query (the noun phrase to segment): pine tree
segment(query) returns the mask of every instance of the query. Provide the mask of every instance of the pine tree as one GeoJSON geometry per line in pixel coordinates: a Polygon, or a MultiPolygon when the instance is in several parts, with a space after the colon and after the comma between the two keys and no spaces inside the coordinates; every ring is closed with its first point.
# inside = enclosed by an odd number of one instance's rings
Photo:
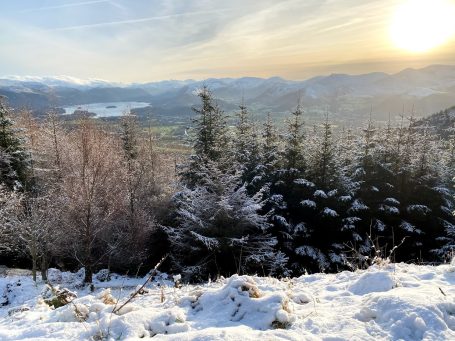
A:
{"type": "Polygon", "coordinates": [[[396,193],[392,182],[394,178],[392,173],[381,161],[381,131],[374,125],[370,114],[366,127],[362,129],[362,133],[357,145],[356,154],[356,166],[352,175],[353,182],[354,186],[353,191],[353,199],[350,206],[347,211],[346,226],[350,226],[353,234],[350,243],[354,245],[366,256],[370,255],[374,248],[370,241],[379,241],[383,245],[387,245],[387,240],[384,240],[385,236],[392,235],[393,225],[397,225],[397,216],[400,210],[395,206],[399,204],[396,198],[396,193]]]}
{"type": "Polygon", "coordinates": [[[255,127],[250,118],[250,114],[245,106],[243,104],[238,108],[240,109],[236,116],[238,120],[235,128],[234,153],[234,158],[242,172],[242,181],[248,184],[251,189],[254,185],[253,182],[258,174],[258,167],[260,163],[260,155],[257,135],[255,127]]]}
{"type": "Polygon", "coordinates": [[[311,155],[311,165],[309,165],[309,179],[315,183],[320,188],[324,190],[334,189],[338,187],[342,175],[339,161],[336,156],[337,151],[332,131],[332,127],[328,118],[328,114],[326,114],[325,120],[322,126],[322,131],[317,133],[310,139],[312,142],[309,154],[311,155]]]}
{"type": "Polygon", "coordinates": [[[293,176],[298,177],[304,174],[305,162],[303,154],[304,133],[303,129],[304,123],[302,117],[304,114],[299,103],[295,111],[292,112],[292,116],[288,123],[288,129],[285,141],[285,145],[283,153],[283,167],[289,175],[294,174],[293,176]]]}
{"type": "Polygon", "coordinates": [[[136,117],[130,113],[128,113],[122,117],[121,124],[121,136],[126,174],[126,185],[128,196],[128,230],[133,234],[138,228],[138,207],[137,209],[138,201],[138,194],[142,180],[141,168],[138,164],[137,160],[138,156],[138,127],[136,117]]]}
{"type": "Polygon", "coordinates": [[[19,137],[14,127],[14,123],[10,117],[10,112],[2,98],[0,98],[0,183],[4,183],[9,189],[24,189],[28,183],[29,173],[29,159],[23,145],[23,141],[19,137]]]}
{"type": "Polygon", "coordinates": [[[436,141],[428,132],[428,127],[423,126],[413,146],[411,165],[411,174],[408,184],[409,188],[406,197],[402,199],[403,205],[402,226],[402,234],[406,234],[408,240],[405,246],[406,257],[410,260],[424,259],[435,260],[437,256],[442,256],[440,252],[443,247],[450,239],[448,233],[455,220],[450,211],[453,206],[450,188],[443,183],[442,171],[438,167],[437,157],[439,158],[436,141]]]}
{"type": "Polygon", "coordinates": [[[269,113],[266,121],[263,125],[262,134],[262,138],[259,147],[259,151],[260,159],[257,168],[256,184],[257,188],[270,187],[271,184],[276,178],[280,160],[279,149],[279,141],[277,132],[272,120],[270,113],[269,113]]]}
{"type": "Polygon", "coordinates": [[[122,145],[125,157],[128,163],[138,158],[138,127],[137,120],[136,116],[129,112],[122,117],[121,122],[121,138],[123,143],[122,145]]]}
{"type": "Polygon", "coordinates": [[[202,103],[200,108],[193,108],[193,111],[199,116],[193,120],[193,124],[195,125],[196,137],[194,144],[194,149],[197,156],[205,158],[212,161],[219,161],[222,157],[227,139],[226,134],[226,120],[223,112],[215,102],[212,93],[205,85],[198,95],[200,98],[202,103]]]}
{"type": "Polygon", "coordinates": [[[195,133],[193,139],[193,146],[195,154],[191,156],[190,160],[184,167],[180,174],[183,182],[188,186],[196,186],[203,177],[202,173],[208,162],[215,162],[221,168],[227,171],[232,166],[230,153],[225,114],[217,105],[210,90],[204,86],[199,92],[198,96],[201,98],[201,106],[192,109],[197,115],[193,122],[195,133]]]}
{"type": "Polygon", "coordinates": [[[254,196],[249,195],[245,186],[241,184],[240,174],[229,174],[221,171],[214,162],[210,161],[206,164],[200,184],[192,189],[185,188],[174,196],[173,201],[175,208],[175,227],[166,227],[172,251],[171,257],[174,269],[180,272],[184,275],[185,280],[205,280],[207,276],[214,277],[221,274],[238,273],[251,273],[262,271],[269,273],[279,270],[286,259],[282,254],[273,250],[277,240],[266,233],[269,228],[266,216],[260,213],[262,206],[261,194],[254,196]]]}

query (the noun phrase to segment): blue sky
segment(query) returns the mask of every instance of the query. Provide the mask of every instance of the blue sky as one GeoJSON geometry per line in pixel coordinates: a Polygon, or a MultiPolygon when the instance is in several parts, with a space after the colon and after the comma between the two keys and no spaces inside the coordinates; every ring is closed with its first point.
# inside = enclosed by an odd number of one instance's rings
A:
{"type": "Polygon", "coordinates": [[[421,66],[433,63],[448,63],[455,58],[453,44],[423,55],[405,53],[391,45],[388,33],[390,18],[400,0],[283,0],[231,0],[227,1],[127,0],[17,0],[13,1],[0,1],[0,75],[69,75],[82,78],[98,78],[116,81],[139,82],[166,79],[251,76],[280,76],[292,79],[301,79],[318,74],[337,72],[359,73],[373,71],[395,71],[408,66],[421,66]]]}

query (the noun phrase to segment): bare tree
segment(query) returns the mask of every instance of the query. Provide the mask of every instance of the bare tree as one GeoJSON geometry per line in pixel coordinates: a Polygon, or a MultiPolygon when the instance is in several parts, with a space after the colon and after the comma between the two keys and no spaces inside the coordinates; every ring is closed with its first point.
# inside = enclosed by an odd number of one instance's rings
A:
{"type": "Polygon", "coordinates": [[[71,135],[68,143],[64,147],[65,161],[62,166],[61,204],[65,211],[65,224],[67,236],[67,248],[71,250],[71,254],[85,269],[85,275],[84,282],[91,283],[94,267],[101,261],[107,257],[110,252],[102,237],[112,226],[111,222],[115,219],[115,215],[119,213],[118,206],[122,199],[121,192],[121,175],[119,171],[121,162],[118,154],[119,146],[116,140],[109,134],[98,127],[88,118],[82,118],[78,128],[71,135]]]}
{"type": "Polygon", "coordinates": [[[53,216],[54,212],[47,197],[42,196],[38,198],[28,198],[24,200],[23,209],[19,217],[18,222],[15,227],[15,233],[18,239],[18,242],[21,247],[22,252],[26,254],[32,261],[32,272],[33,280],[36,281],[37,277],[38,263],[41,262],[41,272],[43,280],[47,280],[47,268],[49,261],[52,241],[55,237],[54,231],[55,225],[53,225],[53,216]]]}

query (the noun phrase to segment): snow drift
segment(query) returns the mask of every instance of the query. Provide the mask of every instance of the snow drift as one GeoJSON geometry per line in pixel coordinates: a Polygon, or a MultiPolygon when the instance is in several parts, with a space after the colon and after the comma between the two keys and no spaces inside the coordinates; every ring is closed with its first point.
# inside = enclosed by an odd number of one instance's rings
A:
{"type": "Polygon", "coordinates": [[[70,303],[60,308],[53,308],[44,303],[48,290],[44,283],[34,284],[29,276],[11,273],[0,279],[0,291],[2,298],[0,312],[0,340],[133,340],[153,337],[157,339],[180,340],[281,340],[455,340],[455,265],[423,266],[400,264],[387,264],[380,267],[374,266],[364,271],[306,275],[297,278],[280,280],[272,278],[235,275],[229,278],[202,285],[186,285],[176,289],[172,280],[165,275],[160,276],[140,295],[115,314],[111,314],[118,301],[122,304],[144,279],[128,278],[113,274],[106,280],[105,276],[99,276],[103,281],[95,280],[95,291],[91,293],[80,285],[80,274],[61,273],[57,270],[52,270],[53,285],[68,288],[79,296],[70,303]]]}

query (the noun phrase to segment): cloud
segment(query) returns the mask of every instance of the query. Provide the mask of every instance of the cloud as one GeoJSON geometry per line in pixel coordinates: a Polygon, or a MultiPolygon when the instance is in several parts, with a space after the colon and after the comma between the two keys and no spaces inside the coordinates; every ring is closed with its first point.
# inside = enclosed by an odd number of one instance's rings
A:
{"type": "Polygon", "coordinates": [[[232,11],[228,9],[221,9],[219,10],[211,10],[190,12],[182,13],[178,13],[166,15],[154,16],[142,18],[105,22],[89,24],[69,26],[50,29],[50,31],[63,31],[74,30],[95,28],[102,27],[129,24],[141,23],[159,20],[162,20],[174,18],[187,17],[201,15],[214,14],[218,14],[223,12],[232,11]]]}
{"type": "Polygon", "coordinates": [[[19,11],[19,13],[26,13],[42,11],[47,11],[57,9],[61,9],[74,7],[85,6],[102,3],[110,3],[110,1],[108,0],[93,0],[91,1],[86,1],[73,3],[59,4],[61,5],[46,6],[34,8],[27,9],[19,11]]]}
{"type": "MultiPolygon", "coordinates": [[[[344,64],[346,70],[367,69],[370,61],[372,70],[383,61],[397,60],[403,56],[402,52],[394,50],[389,41],[388,31],[389,19],[398,0],[369,0],[361,2],[357,0],[263,0],[259,1],[247,0],[204,0],[192,1],[170,0],[102,0],[65,3],[51,0],[42,3],[55,5],[29,9],[29,14],[18,14],[19,2],[5,2],[5,10],[0,14],[1,44],[0,64],[5,73],[23,74],[31,71],[35,74],[67,74],[83,78],[90,77],[128,81],[143,81],[174,78],[198,78],[224,76],[284,76],[288,78],[301,78],[311,74],[333,71],[342,72],[344,64]]],[[[437,52],[455,52],[454,46],[437,52]]],[[[23,0],[32,7],[34,0],[23,0]]]]}

